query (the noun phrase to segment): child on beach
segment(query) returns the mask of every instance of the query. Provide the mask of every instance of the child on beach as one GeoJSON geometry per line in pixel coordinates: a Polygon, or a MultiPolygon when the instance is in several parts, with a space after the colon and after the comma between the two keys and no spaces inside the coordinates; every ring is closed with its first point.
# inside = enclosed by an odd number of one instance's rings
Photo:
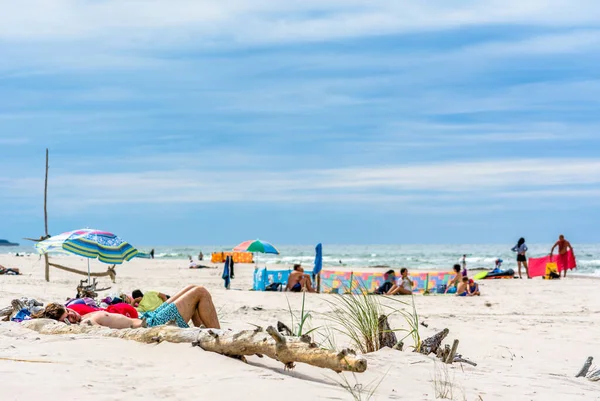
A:
{"type": "Polygon", "coordinates": [[[455,271],[455,276],[451,279],[448,281],[446,289],[444,293],[447,293],[452,294],[457,292],[457,288],[460,283],[462,277],[463,277],[461,273],[461,267],[458,263],[453,266],[454,273],[455,271]]]}
{"type": "Polygon", "coordinates": [[[479,296],[480,294],[479,288],[477,283],[475,283],[473,279],[469,279],[468,282],[468,288],[469,296],[479,296]]]}
{"type": "Polygon", "coordinates": [[[465,296],[469,295],[469,281],[468,277],[464,276],[461,280],[457,287],[456,294],[458,296],[465,296]]]}

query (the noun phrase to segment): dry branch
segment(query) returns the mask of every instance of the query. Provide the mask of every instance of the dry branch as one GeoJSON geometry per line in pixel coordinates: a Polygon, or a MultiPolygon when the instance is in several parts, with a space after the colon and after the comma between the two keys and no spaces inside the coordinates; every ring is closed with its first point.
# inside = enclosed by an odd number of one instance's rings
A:
{"type": "Polygon", "coordinates": [[[231,331],[225,330],[190,328],[185,329],[171,326],[161,326],[149,328],[127,329],[118,330],[99,326],[81,325],[69,325],[49,319],[35,319],[28,321],[22,322],[22,326],[43,334],[89,334],[107,337],[114,337],[146,343],[153,343],[165,341],[175,343],[190,343],[207,351],[235,357],[241,357],[251,355],[264,355],[282,362],[288,368],[292,368],[295,362],[300,362],[323,368],[331,369],[337,372],[345,371],[364,372],[367,367],[366,359],[350,350],[344,350],[338,353],[333,351],[322,349],[305,338],[292,337],[283,335],[270,325],[265,332],[259,327],[254,330],[231,331]]]}
{"type": "Polygon", "coordinates": [[[583,366],[579,372],[575,377],[585,377],[588,373],[593,361],[593,357],[589,356],[583,366]]]}
{"type": "Polygon", "coordinates": [[[438,354],[438,350],[439,350],[442,342],[450,331],[446,328],[435,335],[423,340],[423,341],[419,350],[415,349],[415,352],[419,352],[423,354],[428,355],[432,353],[438,354]]]}

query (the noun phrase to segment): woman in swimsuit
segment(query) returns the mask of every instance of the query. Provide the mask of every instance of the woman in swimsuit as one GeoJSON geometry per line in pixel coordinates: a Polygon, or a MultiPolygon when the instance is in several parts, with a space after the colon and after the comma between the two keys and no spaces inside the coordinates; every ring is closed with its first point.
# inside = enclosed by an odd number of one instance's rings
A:
{"type": "Polygon", "coordinates": [[[526,253],[528,249],[525,243],[525,238],[520,238],[517,244],[511,249],[513,252],[517,252],[517,256],[518,272],[519,278],[522,278],[521,271],[522,264],[525,268],[527,276],[529,279],[528,267],[526,253]]]}

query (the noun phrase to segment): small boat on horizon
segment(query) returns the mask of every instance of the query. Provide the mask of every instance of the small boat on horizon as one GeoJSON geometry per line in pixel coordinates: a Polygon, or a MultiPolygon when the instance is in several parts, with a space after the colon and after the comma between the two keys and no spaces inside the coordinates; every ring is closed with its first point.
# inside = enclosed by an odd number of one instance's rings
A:
{"type": "Polygon", "coordinates": [[[1,239],[0,240],[0,246],[10,246],[15,247],[20,245],[17,243],[12,243],[7,240],[1,239]]]}

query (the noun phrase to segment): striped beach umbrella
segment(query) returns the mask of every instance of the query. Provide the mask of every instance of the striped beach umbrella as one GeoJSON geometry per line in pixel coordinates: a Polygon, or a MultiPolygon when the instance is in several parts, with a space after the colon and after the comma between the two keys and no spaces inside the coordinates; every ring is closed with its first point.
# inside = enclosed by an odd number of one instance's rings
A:
{"type": "Polygon", "coordinates": [[[137,249],[114,234],[109,232],[92,229],[81,229],[60,234],[39,242],[35,244],[35,249],[39,254],[52,253],[58,252],[63,253],[67,252],[88,258],[88,275],[89,273],[89,259],[97,259],[101,262],[109,264],[120,264],[124,261],[129,261],[138,254],[137,249]]]}

